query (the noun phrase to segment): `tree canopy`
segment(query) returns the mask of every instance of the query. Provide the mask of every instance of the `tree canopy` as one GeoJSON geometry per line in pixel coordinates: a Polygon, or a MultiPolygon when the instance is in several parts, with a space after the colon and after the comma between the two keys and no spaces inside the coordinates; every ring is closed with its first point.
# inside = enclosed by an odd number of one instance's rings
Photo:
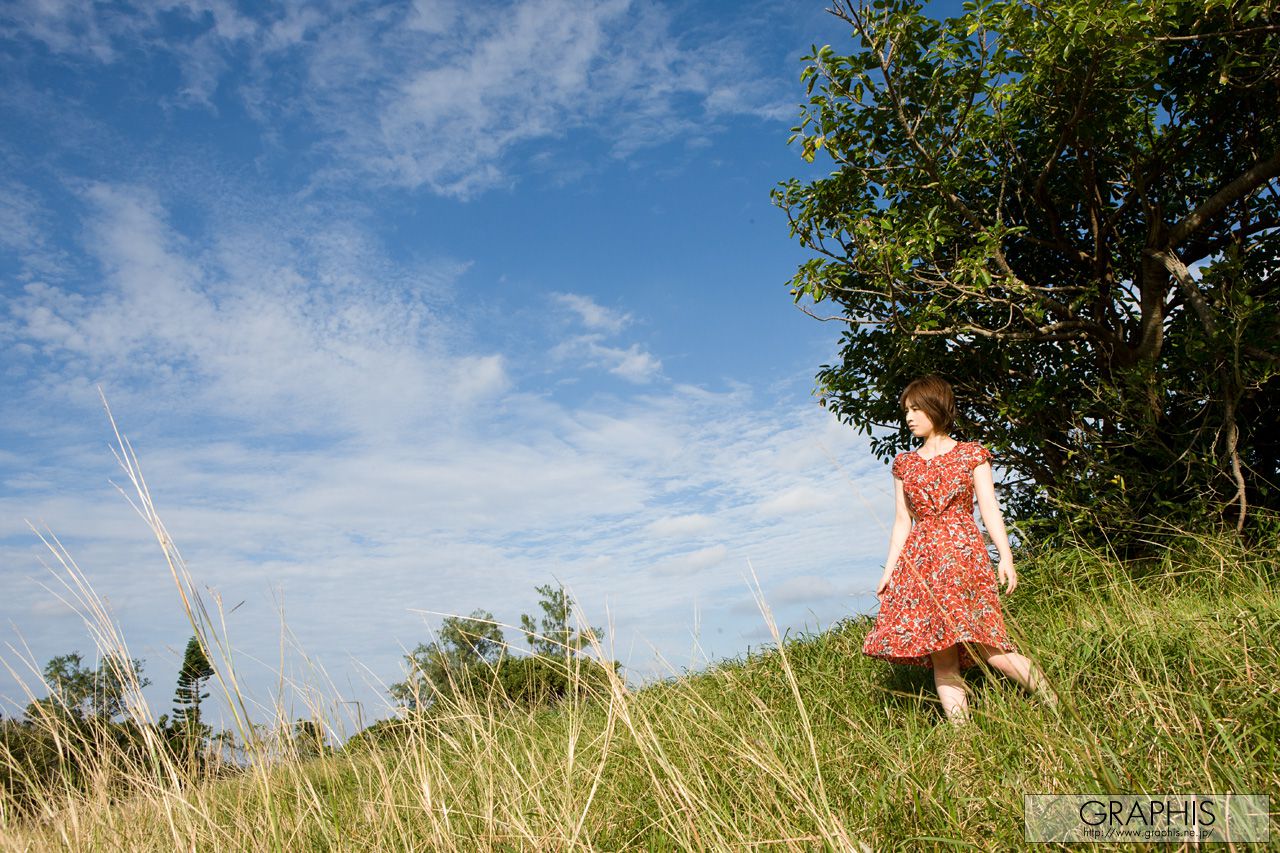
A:
{"type": "Polygon", "coordinates": [[[476,664],[493,664],[499,659],[504,645],[503,631],[495,622],[492,613],[476,608],[469,617],[451,616],[444,618],[435,640],[428,644],[419,644],[406,658],[408,672],[405,681],[391,685],[389,692],[392,697],[412,709],[429,706],[439,692],[450,690],[466,668],[476,664]]]}
{"type": "Polygon", "coordinates": [[[603,637],[603,630],[593,627],[580,632],[573,627],[572,614],[572,604],[565,589],[561,586],[548,584],[535,588],[540,595],[539,606],[543,614],[538,622],[530,613],[521,616],[521,626],[527,642],[535,653],[551,657],[561,657],[574,654],[590,643],[591,639],[603,637]]]}
{"type": "Polygon", "coordinates": [[[141,676],[144,663],[139,659],[129,659],[122,655],[113,653],[104,656],[95,670],[86,666],[78,651],[52,658],[44,666],[43,678],[51,693],[48,697],[31,703],[26,712],[27,718],[35,718],[44,710],[66,713],[80,719],[95,718],[110,720],[124,711],[128,692],[148,686],[151,679],[141,676]]]}
{"type": "Polygon", "coordinates": [[[931,371],[950,380],[961,403],[957,427],[965,438],[985,441],[1012,478],[1005,484],[1007,505],[1024,525],[1044,533],[1095,528],[1138,530],[1151,515],[1196,527],[1205,518],[1243,530],[1256,508],[1271,513],[1279,507],[1280,316],[1277,303],[1280,211],[1280,19],[1274,2],[1175,0],[1105,3],[1075,0],[1045,4],[999,0],[966,3],[960,17],[935,21],[912,0],[842,1],[829,11],[847,23],[857,47],[848,54],[815,45],[800,76],[809,96],[793,135],[806,159],[829,157],[836,169],[818,180],[785,180],[772,192],[801,245],[815,252],[789,282],[795,300],[838,305],[834,313],[801,304],[813,316],[847,324],[837,362],[820,367],[817,394],[842,420],[871,434],[874,426],[898,429],[871,444],[885,458],[909,446],[897,396],[908,381],[931,371]]]}
{"type": "MultiPolygon", "coordinates": [[[[541,619],[522,613],[521,626],[533,654],[526,657],[511,655],[502,630],[490,612],[478,608],[468,617],[451,616],[444,618],[433,642],[419,645],[405,658],[408,672],[404,681],[391,685],[389,694],[412,711],[430,708],[443,694],[500,697],[513,703],[526,706],[557,701],[573,692],[607,691],[609,681],[602,667],[588,664],[580,651],[593,639],[603,638],[603,630],[594,627],[578,632],[573,626],[573,605],[565,587],[549,584],[537,587],[541,619]]],[[[616,660],[609,665],[616,675],[621,665],[616,660]]]]}

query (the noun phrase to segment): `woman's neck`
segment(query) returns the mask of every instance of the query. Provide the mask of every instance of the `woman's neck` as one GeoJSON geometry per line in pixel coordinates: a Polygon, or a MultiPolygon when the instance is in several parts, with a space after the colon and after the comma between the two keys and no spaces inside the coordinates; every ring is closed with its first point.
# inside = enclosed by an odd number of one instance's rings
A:
{"type": "Polygon", "coordinates": [[[920,448],[927,451],[932,456],[940,452],[944,452],[954,446],[954,442],[949,435],[943,434],[933,434],[924,440],[920,448]]]}

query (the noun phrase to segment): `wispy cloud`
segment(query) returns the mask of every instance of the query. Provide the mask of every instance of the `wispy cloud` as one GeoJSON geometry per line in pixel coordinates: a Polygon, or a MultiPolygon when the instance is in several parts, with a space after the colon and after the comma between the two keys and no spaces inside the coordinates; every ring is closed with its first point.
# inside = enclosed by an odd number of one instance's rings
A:
{"type": "Polygon", "coordinates": [[[660,575],[690,575],[719,565],[725,561],[729,554],[729,549],[723,544],[717,544],[663,560],[654,566],[654,571],[660,575]]]}
{"type": "Polygon", "coordinates": [[[790,515],[807,512],[820,508],[827,497],[809,485],[799,485],[791,487],[764,501],[758,506],[758,510],[762,516],[775,516],[790,515]]]}
{"type": "Polygon", "coordinates": [[[839,588],[828,577],[813,575],[799,575],[785,580],[771,587],[768,593],[768,600],[776,606],[786,604],[816,604],[835,597],[847,595],[849,584],[845,583],[843,589],[839,588]]]}
{"type": "Polygon", "coordinates": [[[317,163],[317,181],[376,180],[462,199],[516,182],[520,164],[554,151],[566,170],[578,172],[586,146],[622,157],[681,138],[701,140],[725,118],[743,115],[786,121],[795,111],[755,61],[751,45],[720,18],[712,28],[675,33],[671,7],[628,0],[528,0],[516,4],[436,2],[359,6],[289,2],[243,14],[225,0],[185,0],[155,5],[52,3],[18,4],[0,34],[11,39],[39,42],[55,54],[77,62],[118,63],[133,50],[167,54],[180,67],[183,81],[164,98],[169,104],[218,111],[216,93],[224,85],[278,142],[278,128],[302,119],[313,142],[307,154],[317,163]],[[180,32],[164,25],[178,16],[186,19],[180,32]]]}
{"type": "Polygon", "coordinates": [[[10,4],[6,9],[5,17],[0,19],[0,35],[11,39],[22,36],[42,43],[52,52],[93,58],[100,62],[115,61],[116,52],[112,44],[113,32],[134,26],[127,16],[109,15],[103,21],[93,6],[74,0],[50,0],[46,2],[10,4]]]}
{"type": "Polygon", "coordinates": [[[661,361],[639,345],[634,343],[625,348],[603,344],[604,336],[597,334],[575,335],[559,344],[550,353],[558,363],[571,363],[581,366],[600,368],[634,383],[646,385],[661,374],[661,361]]]}
{"type": "Polygon", "coordinates": [[[550,295],[553,301],[565,308],[587,329],[601,331],[572,335],[559,343],[550,353],[557,362],[602,369],[635,384],[646,384],[661,376],[662,361],[636,342],[624,347],[605,343],[607,335],[617,334],[633,321],[630,313],[615,311],[600,305],[589,297],[579,294],[557,292],[550,295]]]}
{"type": "Polygon", "coordinates": [[[452,334],[437,314],[445,298],[443,286],[464,267],[455,263],[436,270],[394,274],[416,286],[393,287],[387,264],[356,270],[362,246],[351,246],[348,260],[309,256],[283,242],[272,247],[273,257],[263,257],[261,248],[240,252],[239,236],[223,235],[224,243],[195,247],[169,224],[157,198],[145,189],[97,183],[85,187],[84,250],[102,272],[107,287],[93,295],[43,282],[28,283],[10,306],[11,335],[86,384],[104,382],[118,392],[182,397],[189,406],[250,419],[275,432],[327,421],[330,429],[378,432],[411,426],[416,418],[445,415],[501,391],[509,382],[499,353],[448,353],[452,334]]]}
{"type": "Polygon", "coordinates": [[[698,513],[679,516],[670,516],[658,519],[650,524],[647,529],[650,534],[656,537],[678,539],[694,537],[708,532],[714,529],[714,520],[706,515],[698,513]]]}
{"type": "Polygon", "coordinates": [[[32,192],[11,178],[2,178],[0,182],[0,246],[12,249],[38,248],[38,244],[43,243],[43,239],[38,224],[43,217],[39,203],[32,192]]]}
{"type": "Polygon", "coordinates": [[[549,295],[558,304],[575,313],[586,328],[616,334],[632,321],[630,314],[613,310],[599,304],[589,296],[571,293],[555,292],[549,295]]]}

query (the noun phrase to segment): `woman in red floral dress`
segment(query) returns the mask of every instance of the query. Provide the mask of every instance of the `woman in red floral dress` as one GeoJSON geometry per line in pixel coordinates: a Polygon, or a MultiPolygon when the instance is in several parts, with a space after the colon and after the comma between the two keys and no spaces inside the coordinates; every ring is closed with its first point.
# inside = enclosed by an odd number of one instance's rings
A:
{"type": "Polygon", "coordinates": [[[973,516],[975,489],[983,521],[1000,553],[998,578],[1010,593],[1018,583],[1000,509],[995,499],[989,451],[978,442],[958,442],[947,434],[955,415],[954,394],[948,382],[932,374],[909,383],[900,398],[909,429],[923,441],[919,449],[899,454],[892,463],[897,509],[886,568],[876,591],[880,599],[880,611],[863,645],[864,654],[897,663],[931,668],[947,719],[958,724],[968,720],[966,685],[959,672],[983,661],[1054,705],[1057,699],[1041,672],[1029,659],[1017,652],[1006,632],[990,557],[973,516]]]}

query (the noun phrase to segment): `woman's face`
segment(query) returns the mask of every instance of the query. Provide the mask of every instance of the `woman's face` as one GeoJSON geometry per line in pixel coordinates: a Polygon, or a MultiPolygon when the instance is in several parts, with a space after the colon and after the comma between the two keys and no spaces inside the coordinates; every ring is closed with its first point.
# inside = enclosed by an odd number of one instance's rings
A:
{"type": "Polygon", "coordinates": [[[908,401],[904,408],[904,417],[909,428],[916,437],[925,438],[932,434],[934,428],[932,422],[924,410],[918,407],[914,401],[908,401]]]}

